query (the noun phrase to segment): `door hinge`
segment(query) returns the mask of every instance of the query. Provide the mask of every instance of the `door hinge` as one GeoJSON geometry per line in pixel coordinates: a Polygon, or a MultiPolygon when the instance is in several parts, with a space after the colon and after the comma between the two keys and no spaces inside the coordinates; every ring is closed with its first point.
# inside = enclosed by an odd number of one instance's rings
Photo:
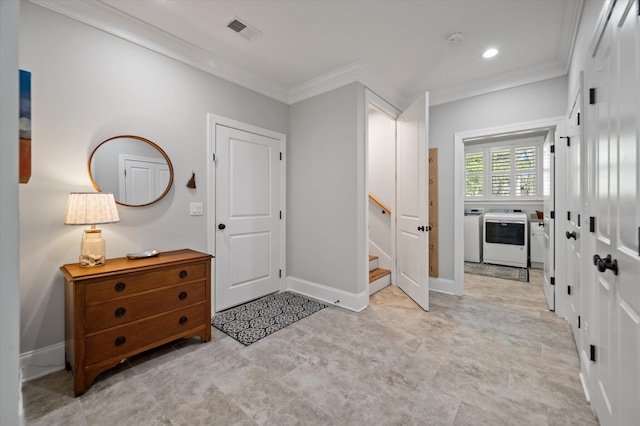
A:
{"type": "Polygon", "coordinates": [[[577,321],[579,330],[581,327],[581,317],[582,316],[578,315],[578,319],[577,321]]]}
{"type": "Polygon", "coordinates": [[[567,211],[567,220],[570,221],[571,221],[571,212],[569,211],[567,211]]]}
{"type": "Polygon", "coordinates": [[[581,225],[581,216],[582,215],[578,214],[577,221],[577,226],[580,227],[581,225]]]}
{"type": "Polygon", "coordinates": [[[570,147],[571,145],[570,140],[572,139],[569,137],[559,137],[562,139],[566,139],[567,141],[567,147],[570,147]]]}
{"type": "Polygon", "coordinates": [[[124,175],[126,178],[127,173],[126,175],[126,168],[124,171],[124,175]]]}
{"type": "Polygon", "coordinates": [[[572,295],[572,286],[567,286],[568,295],[572,295]]]}
{"type": "Polygon", "coordinates": [[[280,268],[279,273],[279,278],[283,277],[282,276],[282,271],[280,268]]]}
{"type": "Polygon", "coordinates": [[[550,145],[550,153],[555,153],[555,145],[550,145]]]}
{"type": "Polygon", "coordinates": [[[282,219],[282,211],[280,210],[279,214],[279,218],[282,219]]]}
{"type": "Polygon", "coordinates": [[[589,231],[592,233],[596,232],[595,231],[595,217],[591,216],[590,218],[589,216],[589,231]]]}
{"type": "Polygon", "coordinates": [[[590,88],[589,91],[589,104],[593,105],[596,104],[596,88],[590,88]]]}
{"type": "Polygon", "coordinates": [[[216,154],[214,153],[212,153],[212,161],[215,162],[216,160],[216,154]]]}
{"type": "Polygon", "coordinates": [[[555,211],[550,211],[550,217],[551,219],[555,219],[555,211]]]}
{"type": "Polygon", "coordinates": [[[550,283],[551,285],[555,285],[555,277],[550,277],[550,283]]]}
{"type": "Polygon", "coordinates": [[[282,160],[282,156],[283,158],[282,153],[282,152],[279,153],[280,159],[281,162],[282,160]]]}
{"type": "Polygon", "coordinates": [[[580,126],[581,124],[581,114],[579,111],[577,114],[577,125],[580,126]]]}
{"type": "Polygon", "coordinates": [[[590,361],[595,362],[596,362],[596,349],[595,345],[590,345],[590,361]]]}

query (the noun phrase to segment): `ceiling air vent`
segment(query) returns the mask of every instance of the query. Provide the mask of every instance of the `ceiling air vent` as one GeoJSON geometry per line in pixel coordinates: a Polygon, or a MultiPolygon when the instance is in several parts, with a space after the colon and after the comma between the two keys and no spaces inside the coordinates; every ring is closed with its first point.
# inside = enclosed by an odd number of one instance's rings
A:
{"type": "Polygon", "coordinates": [[[250,25],[245,21],[243,21],[236,16],[232,21],[228,23],[227,27],[231,29],[242,36],[248,40],[253,40],[258,37],[262,35],[262,33],[254,27],[250,25]]]}

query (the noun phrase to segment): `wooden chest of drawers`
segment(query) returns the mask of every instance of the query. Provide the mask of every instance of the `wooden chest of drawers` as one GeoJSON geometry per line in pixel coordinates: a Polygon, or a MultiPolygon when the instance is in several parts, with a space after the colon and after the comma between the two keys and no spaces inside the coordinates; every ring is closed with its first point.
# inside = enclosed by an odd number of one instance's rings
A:
{"type": "Polygon", "coordinates": [[[75,395],[79,396],[89,388],[100,373],[113,367],[130,356],[183,337],[199,336],[204,343],[211,339],[211,292],[211,255],[184,249],[162,253],[157,257],[131,260],[126,258],[109,259],[103,267],[83,268],[76,264],[67,264],[60,268],[65,277],[65,339],[66,367],[72,370],[75,382],[75,395]]]}

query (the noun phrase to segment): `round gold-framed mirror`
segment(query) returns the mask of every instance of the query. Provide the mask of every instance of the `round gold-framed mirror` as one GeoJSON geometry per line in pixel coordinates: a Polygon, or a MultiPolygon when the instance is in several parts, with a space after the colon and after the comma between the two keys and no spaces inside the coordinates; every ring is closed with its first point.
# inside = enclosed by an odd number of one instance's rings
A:
{"type": "Polygon", "coordinates": [[[88,163],[88,170],[92,184],[97,191],[113,193],[117,203],[122,205],[136,207],[149,205],[163,198],[169,191],[172,185],[174,176],[172,164],[168,156],[157,144],[140,136],[126,135],[112,137],[100,143],[91,153],[88,163]]]}

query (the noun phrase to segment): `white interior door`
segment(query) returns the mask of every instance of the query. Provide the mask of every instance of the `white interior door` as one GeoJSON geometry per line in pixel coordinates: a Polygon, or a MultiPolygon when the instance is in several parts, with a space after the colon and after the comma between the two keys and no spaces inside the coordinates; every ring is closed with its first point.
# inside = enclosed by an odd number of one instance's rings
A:
{"type": "Polygon", "coordinates": [[[120,174],[123,180],[120,183],[120,195],[125,204],[132,205],[142,205],[150,203],[161,195],[166,189],[170,179],[170,175],[169,168],[166,161],[153,158],[149,158],[134,156],[120,155],[120,166],[122,170],[120,174]]]}
{"type": "Polygon", "coordinates": [[[555,219],[551,216],[555,214],[555,196],[554,192],[555,180],[555,156],[552,152],[553,140],[551,131],[547,136],[543,144],[543,182],[544,214],[543,218],[544,230],[544,250],[545,254],[544,263],[544,289],[549,309],[555,311],[555,290],[554,279],[555,273],[555,219]]]}
{"type": "Polygon", "coordinates": [[[396,257],[397,283],[400,288],[425,310],[429,309],[429,278],[428,251],[429,241],[428,234],[429,224],[427,200],[428,199],[428,93],[422,96],[397,118],[397,169],[396,192],[398,213],[396,217],[396,257]]]}
{"type": "Polygon", "coordinates": [[[215,172],[216,183],[215,244],[216,267],[215,280],[215,312],[279,291],[280,287],[280,227],[281,203],[280,184],[281,174],[280,163],[281,141],[273,138],[216,124],[215,133],[216,149],[215,172]]]}
{"type": "MultiPolygon", "coordinates": [[[[612,78],[612,72],[615,65],[612,24],[609,22],[595,58],[595,88],[597,95],[594,118],[596,126],[594,138],[595,170],[595,181],[593,207],[593,215],[595,219],[595,253],[604,259],[615,248],[615,223],[613,204],[615,196],[614,186],[617,180],[614,174],[617,148],[615,129],[614,101],[612,97],[615,84],[612,78]]],[[[595,370],[595,388],[593,394],[593,403],[601,424],[615,424],[615,405],[617,401],[615,386],[615,350],[614,331],[616,327],[614,316],[615,275],[607,271],[599,272],[597,266],[600,261],[595,257],[592,271],[596,297],[595,324],[593,359],[595,370]]]]}
{"type": "Polygon", "coordinates": [[[615,334],[619,336],[617,350],[618,355],[619,401],[619,411],[618,424],[637,424],[640,420],[640,162],[640,6],[638,0],[627,1],[621,3],[613,16],[619,32],[618,43],[618,74],[615,80],[618,85],[618,148],[615,174],[618,178],[617,192],[613,201],[613,214],[617,219],[615,243],[611,253],[614,260],[618,261],[619,273],[615,278],[616,330],[615,334]]]}
{"type": "Polygon", "coordinates": [[[567,144],[565,198],[568,213],[565,237],[565,250],[567,296],[568,308],[567,319],[570,324],[578,347],[581,346],[580,326],[578,318],[581,314],[582,290],[582,277],[581,273],[582,259],[581,247],[583,235],[582,229],[584,218],[582,214],[582,181],[581,177],[582,171],[581,163],[582,155],[582,145],[579,120],[581,97],[579,93],[571,110],[566,127],[568,139],[563,139],[567,144]]]}

